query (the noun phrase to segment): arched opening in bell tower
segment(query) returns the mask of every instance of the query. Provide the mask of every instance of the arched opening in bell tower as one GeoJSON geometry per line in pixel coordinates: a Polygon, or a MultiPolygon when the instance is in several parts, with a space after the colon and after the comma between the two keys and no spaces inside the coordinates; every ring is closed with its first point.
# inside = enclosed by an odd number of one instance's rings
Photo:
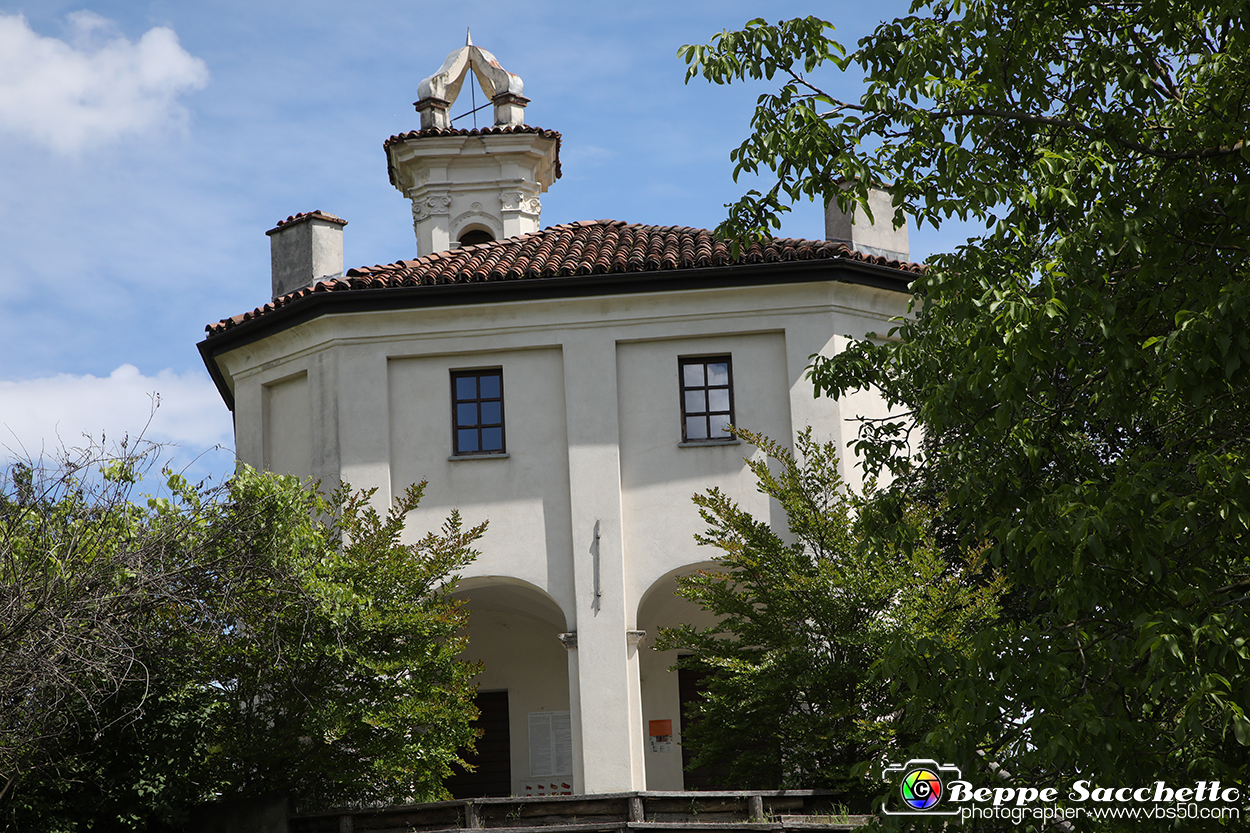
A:
{"type": "Polygon", "coordinates": [[[483,227],[478,226],[469,228],[460,234],[458,241],[461,246],[466,246],[492,242],[495,238],[494,234],[489,230],[483,227]]]}

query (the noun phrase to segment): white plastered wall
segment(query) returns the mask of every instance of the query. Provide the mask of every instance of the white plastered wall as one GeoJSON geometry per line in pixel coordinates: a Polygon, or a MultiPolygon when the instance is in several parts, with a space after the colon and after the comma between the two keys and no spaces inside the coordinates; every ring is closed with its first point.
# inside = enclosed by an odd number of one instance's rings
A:
{"type": "Polygon", "coordinates": [[[561,350],[554,348],[507,350],[467,350],[416,356],[394,356],[389,359],[387,376],[390,437],[388,452],[391,489],[396,492],[415,482],[429,481],[420,507],[409,519],[410,530],[436,529],[454,508],[459,510],[467,524],[490,523],[477,548],[483,553],[465,575],[507,575],[528,582],[550,594],[567,612],[571,598],[568,459],[561,453],[567,446],[563,404],[564,394],[561,350]],[[507,457],[449,460],[452,455],[450,388],[451,370],[502,368],[507,457]]]}
{"type": "Polygon", "coordinates": [[[622,343],[617,347],[622,468],[621,486],[630,599],[634,610],[643,594],[657,578],[677,566],[706,559],[693,537],[704,528],[691,496],[715,485],[738,497],[747,511],[768,518],[770,510],[768,499],[756,492],[754,478],[743,459],[759,453],[747,443],[681,446],[681,419],[678,370],[679,357],[729,355],[732,361],[736,424],[788,444],[791,428],[784,331],[745,333],[725,333],[689,338],[674,338],[622,343]]]}
{"type": "MultiPolygon", "coordinates": [[[[566,652],[555,638],[559,618],[516,620],[543,647],[541,702],[564,702],[573,714],[578,791],[673,787],[676,783],[672,757],[658,763],[647,749],[647,719],[665,719],[677,710],[671,660],[631,640],[627,632],[654,628],[639,609],[645,595],[674,571],[709,557],[692,542],[702,525],[690,495],[717,484],[760,517],[782,522],[778,509],[757,493],[742,458],[754,450],[744,445],[680,448],[677,356],[730,354],[733,358],[736,422],[786,443],[805,425],[815,425],[817,436],[845,443],[855,436],[847,417],[886,415],[879,397],[867,392],[840,402],[815,397],[803,376],[810,354],[840,350],[843,336],[886,331],[889,317],[903,312],[906,296],[861,286],[819,281],[815,283],[524,301],[321,316],[222,355],[219,363],[236,397],[236,446],[242,459],[263,465],[269,425],[298,422],[281,414],[306,401],[308,424],[287,433],[309,444],[312,474],[330,483],[342,477],[357,487],[377,486],[380,509],[411,481],[430,480],[422,507],[410,520],[406,534],[413,541],[458,508],[468,524],[490,519],[480,559],[465,572],[468,579],[502,577],[526,583],[550,597],[563,615],[563,628],[579,633],[579,647],[566,652]],[[503,368],[508,456],[493,459],[451,460],[450,370],[487,367],[503,368]],[[600,557],[600,604],[595,608],[592,546],[600,557]],[[305,393],[282,384],[305,373],[305,393]],[[564,700],[554,695],[563,679],[564,700]]],[[[481,650],[494,656],[489,686],[512,689],[506,677],[531,673],[529,667],[499,647],[504,623],[494,612],[480,621],[492,623],[481,650]]],[[[524,740],[525,724],[513,710],[513,741],[524,740]]],[[[514,761],[527,761],[527,743],[515,742],[514,761]]],[[[853,486],[857,481],[852,465],[843,465],[853,486]]]]}

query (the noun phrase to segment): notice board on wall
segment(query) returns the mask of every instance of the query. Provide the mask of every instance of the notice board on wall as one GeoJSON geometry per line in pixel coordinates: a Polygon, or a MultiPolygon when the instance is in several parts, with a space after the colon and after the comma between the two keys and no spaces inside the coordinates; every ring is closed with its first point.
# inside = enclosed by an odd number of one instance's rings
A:
{"type": "Polygon", "coordinates": [[[572,775],[573,766],[571,720],[570,711],[543,711],[528,713],[530,777],[543,777],[572,775]]]}
{"type": "Polygon", "coordinates": [[[671,752],[673,744],[673,731],[671,718],[661,720],[650,720],[648,729],[650,748],[652,752],[671,752]]]}

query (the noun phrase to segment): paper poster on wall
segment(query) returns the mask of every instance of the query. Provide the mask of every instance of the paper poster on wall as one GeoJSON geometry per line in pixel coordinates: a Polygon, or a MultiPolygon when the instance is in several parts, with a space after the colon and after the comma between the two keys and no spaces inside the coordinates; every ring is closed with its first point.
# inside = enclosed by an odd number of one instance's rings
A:
{"type": "Polygon", "coordinates": [[[649,731],[650,749],[654,752],[672,752],[673,740],[672,719],[665,720],[649,720],[649,731]]]}
{"type": "Polygon", "coordinates": [[[530,777],[545,777],[571,775],[573,767],[570,711],[546,711],[528,713],[530,777]]]}

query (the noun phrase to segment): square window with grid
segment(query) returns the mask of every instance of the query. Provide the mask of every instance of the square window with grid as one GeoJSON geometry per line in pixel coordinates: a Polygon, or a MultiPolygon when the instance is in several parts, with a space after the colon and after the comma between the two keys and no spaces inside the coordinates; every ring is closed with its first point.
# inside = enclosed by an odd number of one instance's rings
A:
{"type": "Polygon", "coordinates": [[[684,442],[697,442],[733,439],[727,428],[733,421],[733,399],[731,362],[729,356],[679,358],[679,372],[681,385],[682,437],[684,442]]]}
{"type": "Polygon", "coordinates": [[[453,422],[453,441],[455,454],[476,454],[501,453],[505,451],[502,381],[502,370],[498,368],[489,370],[451,371],[453,422]]]}

